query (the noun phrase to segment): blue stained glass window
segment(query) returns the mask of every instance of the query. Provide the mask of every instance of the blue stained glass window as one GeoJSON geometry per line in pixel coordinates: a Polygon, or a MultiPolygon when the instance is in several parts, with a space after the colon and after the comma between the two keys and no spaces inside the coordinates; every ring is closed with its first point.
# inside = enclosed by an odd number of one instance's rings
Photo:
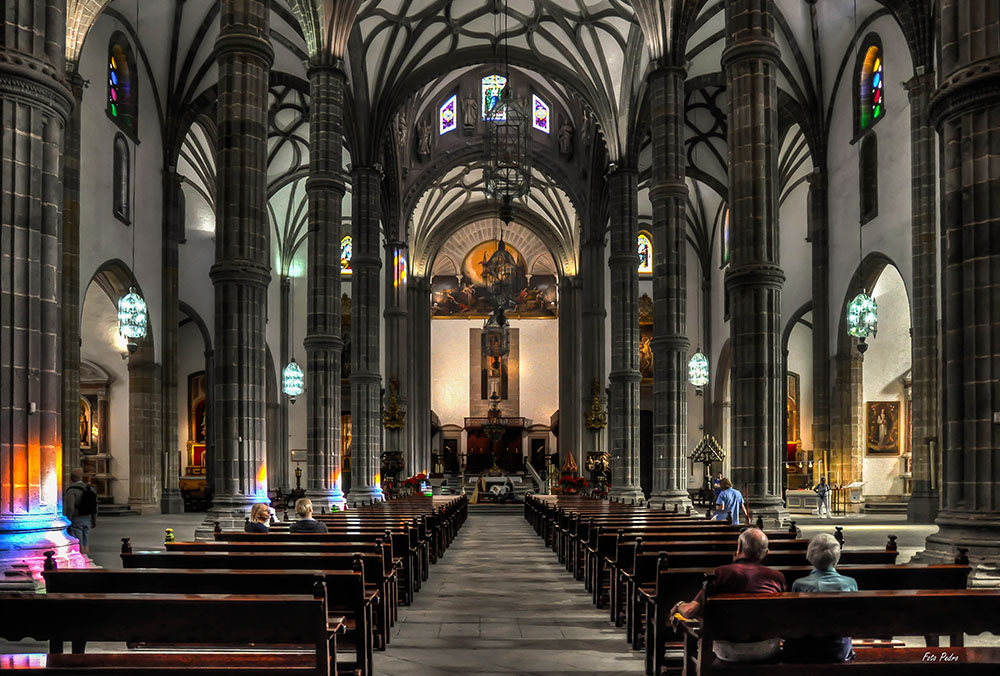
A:
{"type": "Polygon", "coordinates": [[[457,124],[457,95],[454,94],[441,105],[439,113],[439,134],[442,135],[455,129],[457,124]]]}

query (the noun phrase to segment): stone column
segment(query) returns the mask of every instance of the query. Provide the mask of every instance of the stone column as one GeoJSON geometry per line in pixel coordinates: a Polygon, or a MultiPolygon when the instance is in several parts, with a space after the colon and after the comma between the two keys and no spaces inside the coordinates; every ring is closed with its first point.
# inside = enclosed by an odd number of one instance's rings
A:
{"type": "Polygon", "coordinates": [[[937,429],[940,413],[938,398],[938,368],[936,198],[937,182],[936,161],[937,141],[929,114],[930,100],[934,90],[934,73],[925,72],[906,82],[910,105],[911,174],[911,219],[913,276],[912,299],[913,316],[912,329],[912,452],[912,492],[908,507],[908,521],[918,523],[931,523],[937,513],[939,501],[938,488],[931,484],[932,447],[936,445],[938,434],[937,429]]]}
{"type": "Polygon", "coordinates": [[[341,357],[343,346],[341,334],[341,266],[340,262],[342,209],[346,178],[343,172],[343,128],[345,77],[339,63],[334,65],[315,59],[309,70],[310,86],[310,171],[306,186],[309,203],[307,333],[304,343],[306,355],[307,435],[307,495],[317,508],[344,505],[341,471],[341,357]]]}
{"type": "Polygon", "coordinates": [[[828,479],[833,483],[844,485],[862,479],[865,428],[863,386],[863,356],[853,348],[856,341],[850,340],[847,354],[838,354],[833,358],[834,376],[831,403],[831,439],[829,455],[829,468],[834,474],[828,479]]]}
{"type": "Polygon", "coordinates": [[[161,366],[153,361],[153,350],[151,345],[146,345],[130,355],[128,364],[129,388],[129,508],[144,514],[160,514],[163,461],[162,452],[161,366]]]}
{"type": "Polygon", "coordinates": [[[652,174],[649,191],[652,207],[653,263],[653,337],[651,343],[653,355],[653,474],[651,503],[658,505],[676,505],[682,510],[691,505],[687,489],[687,363],[690,344],[687,335],[687,270],[686,265],[687,245],[686,230],[687,186],[685,181],[684,110],[684,87],[685,71],[681,68],[657,68],[648,77],[652,152],[652,174]]]}
{"type": "Polygon", "coordinates": [[[641,379],[639,368],[638,269],[639,258],[636,244],[638,236],[637,172],[633,169],[617,168],[608,175],[611,222],[610,234],[611,320],[612,361],[610,374],[609,429],[612,478],[611,497],[626,500],[639,500],[644,498],[639,485],[639,387],[641,379]]]}
{"type": "Polygon", "coordinates": [[[412,453],[409,441],[409,429],[412,423],[408,416],[410,375],[408,366],[410,361],[408,319],[406,261],[408,257],[406,242],[388,238],[383,249],[386,263],[383,275],[386,299],[384,312],[386,353],[385,357],[386,387],[385,406],[389,406],[391,394],[390,389],[392,379],[396,380],[398,389],[397,404],[406,414],[403,428],[385,428],[385,451],[399,451],[407,467],[411,467],[412,453]]]}
{"type": "Polygon", "coordinates": [[[725,278],[731,309],[732,378],[732,477],[735,487],[744,493],[754,517],[762,516],[771,524],[788,519],[782,498],[784,466],[783,427],[785,413],[782,395],[784,376],[781,348],[781,290],[785,276],[779,264],[777,141],[777,64],[780,54],[774,35],[773,0],[734,0],[726,4],[727,44],[722,57],[729,95],[728,125],[730,217],[732,226],[732,257],[725,278]]]}
{"type": "Polygon", "coordinates": [[[429,279],[422,277],[410,277],[407,286],[409,318],[411,379],[409,388],[410,392],[407,419],[407,424],[412,436],[411,447],[412,457],[407,459],[407,465],[403,472],[410,475],[430,469],[431,453],[431,428],[430,424],[431,408],[430,363],[431,359],[430,340],[431,319],[430,304],[430,288],[429,279]]]}
{"type": "Polygon", "coordinates": [[[178,283],[179,265],[179,246],[184,226],[184,219],[181,178],[173,166],[164,169],[163,180],[162,252],[162,380],[161,384],[162,416],[160,423],[162,434],[161,472],[162,476],[162,495],[160,501],[161,513],[184,513],[184,506],[179,487],[180,467],[180,453],[178,431],[178,349],[180,312],[178,283]]]}
{"type": "Polygon", "coordinates": [[[938,88],[930,102],[930,117],[941,135],[943,184],[941,193],[942,327],[942,441],[943,463],[942,505],[936,519],[940,531],[928,537],[924,559],[947,562],[959,548],[967,548],[975,569],[970,581],[973,587],[1000,584],[1000,469],[996,446],[1000,433],[1000,314],[997,310],[1000,288],[1000,204],[994,197],[997,185],[994,156],[1000,141],[1000,49],[996,40],[985,38],[996,30],[986,0],[941,0],[939,24],[940,67],[938,88]]]}
{"type": "Polygon", "coordinates": [[[265,0],[220,0],[220,31],[215,47],[219,69],[216,256],[210,274],[215,290],[215,406],[218,416],[215,432],[215,496],[205,522],[195,535],[210,538],[213,525],[217,520],[224,529],[242,529],[245,516],[254,502],[267,502],[266,433],[266,344],[267,290],[270,280],[270,236],[266,211],[267,89],[273,54],[269,39],[269,7],[265,0]]]}
{"type": "Polygon", "coordinates": [[[581,286],[581,280],[575,276],[563,276],[560,281],[558,326],[559,404],[559,427],[560,467],[568,453],[572,453],[582,476],[586,476],[585,465],[585,458],[582,454],[580,434],[582,430],[582,410],[578,403],[581,397],[579,344],[580,340],[580,323],[579,302],[581,286]]]}
{"type": "MultiPolygon", "coordinates": [[[[62,309],[60,303],[62,254],[60,239],[63,200],[62,167],[64,132],[73,98],[64,81],[65,3],[58,0],[36,0],[6,4],[0,25],[5,37],[0,47],[0,105],[4,127],[0,139],[0,211],[0,346],[0,408],[3,412],[0,433],[0,569],[15,561],[26,561],[36,570],[41,569],[42,552],[53,548],[62,565],[82,565],[76,542],[66,536],[62,507],[61,417],[62,407],[62,309]]],[[[73,421],[78,421],[79,403],[73,421]]]]}
{"type": "MultiPolygon", "coordinates": [[[[830,342],[829,242],[829,203],[828,176],[824,169],[808,174],[809,191],[808,196],[808,229],[811,246],[812,278],[812,292],[813,406],[813,440],[815,460],[829,461],[831,413],[830,368],[831,363],[830,342]]],[[[822,465],[822,472],[826,474],[830,471],[828,465],[822,465]]]]}
{"type": "Polygon", "coordinates": [[[65,150],[63,154],[63,215],[61,291],[62,297],[62,448],[62,475],[68,477],[71,470],[80,466],[80,378],[79,374],[81,345],[80,326],[81,281],[79,267],[80,201],[80,157],[82,113],[81,109],[84,84],[82,76],[75,71],[67,73],[67,80],[73,95],[73,109],[65,129],[65,150]]]}
{"type": "Polygon", "coordinates": [[[353,244],[352,267],[351,387],[352,437],[352,466],[351,489],[346,500],[351,504],[366,504],[383,499],[380,483],[381,426],[380,323],[380,227],[382,171],[377,167],[354,167],[351,172],[352,188],[352,234],[353,244]]]}
{"type": "MultiPolygon", "coordinates": [[[[607,313],[605,306],[605,243],[601,234],[582,243],[580,258],[580,277],[582,282],[581,305],[581,369],[582,411],[589,411],[593,401],[592,386],[597,381],[599,402],[603,411],[607,411],[607,401],[605,377],[605,324],[607,313]]],[[[591,453],[607,452],[607,429],[594,429],[586,428],[582,431],[581,452],[584,461],[591,453]]]]}

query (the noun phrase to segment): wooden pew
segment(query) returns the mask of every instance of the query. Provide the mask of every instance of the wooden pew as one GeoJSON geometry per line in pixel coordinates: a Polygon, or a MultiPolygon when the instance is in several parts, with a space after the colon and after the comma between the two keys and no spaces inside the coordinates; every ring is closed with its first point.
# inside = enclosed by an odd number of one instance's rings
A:
{"type": "Polygon", "coordinates": [[[355,658],[349,672],[368,676],[372,673],[373,623],[371,604],[366,601],[362,571],[216,570],[168,569],[64,569],[43,572],[47,593],[52,594],[207,594],[264,595],[300,595],[312,591],[317,581],[324,582],[326,591],[326,607],[332,623],[343,625],[344,636],[343,647],[354,648],[355,658]]]}
{"type": "Polygon", "coordinates": [[[1000,590],[978,590],[864,591],[849,593],[805,593],[726,595],[712,597],[705,605],[702,621],[685,626],[685,675],[727,674],[781,676],[807,674],[811,676],[840,675],[930,674],[994,675],[1000,671],[1000,648],[864,648],[851,662],[818,664],[763,663],[759,664],[720,663],[711,652],[715,640],[739,641],[837,635],[856,637],[878,636],[955,635],[1000,632],[1000,590]]]}
{"type": "MultiPolygon", "coordinates": [[[[664,663],[664,651],[667,644],[681,640],[668,625],[668,613],[677,601],[693,599],[702,587],[707,576],[712,575],[713,569],[664,569],[658,571],[655,583],[641,588],[638,596],[641,609],[638,614],[647,618],[644,631],[647,674],[659,673],[664,663]]],[[[970,565],[875,565],[837,566],[841,573],[855,579],[862,590],[965,590],[971,569],[970,565]]],[[[774,568],[783,574],[790,589],[793,581],[811,574],[812,566],[780,566],[774,568]]],[[[929,645],[937,642],[937,635],[927,637],[929,645]]],[[[865,637],[883,636],[879,634],[865,637]]]]}
{"type": "MultiPolygon", "coordinates": [[[[18,668],[44,673],[104,675],[113,673],[134,676],[183,672],[187,676],[207,676],[225,670],[237,670],[245,676],[275,674],[331,675],[329,623],[322,581],[311,596],[255,596],[111,594],[68,594],[0,593],[0,638],[17,641],[27,638],[50,641],[56,649],[41,663],[18,668]],[[65,641],[81,644],[88,641],[214,646],[253,645],[255,652],[222,653],[211,651],[180,653],[151,651],[116,653],[58,654],[58,647],[65,641]],[[265,646],[282,647],[282,651],[261,649],[265,646]],[[306,650],[288,651],[289,646],[300,646],[306,650]],[[281,622],[264,621],[276,617],[284,618],[281,622]]],[[[16,662],[8,656],[1,657],[0,664],[16,662]]]]}
{"type": "Polygon", "coordinates": [[[138,551],[121,553],[123,568],[130,569],[140,568],[278,570],[354,570],[356,557],[361,559],[367,590],[367,601],[374,606],[381,604],[375,616],[375,649],[384,650],[389,638],[388,615],[385,610],[390,583],[384,572],[382,557],[377,555],[342,553],[306,553],[282,552],[260,553],[235,552],[138,551]]]}

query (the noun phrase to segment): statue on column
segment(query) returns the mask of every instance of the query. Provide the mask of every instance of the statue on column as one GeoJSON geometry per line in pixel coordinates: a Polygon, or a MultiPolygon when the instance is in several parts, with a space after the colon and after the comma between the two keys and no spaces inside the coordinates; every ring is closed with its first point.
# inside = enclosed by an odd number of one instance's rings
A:
{"type": "Polygon", "coordinates": [[[477,100],[474,95],[470,94],[462,99],[463,124],[466,135],[470,135],[474,132],[479,112],[479,108],[477,100]]]}
{"type": "Polygon", "coordinates": [[[422,161],[426,160],[431,155],[431,126],[425,117],[418,121],[416,126],[417,138],[417,152],[418,158],[422,161]]]}
{"type": "Polygon", "coordinates": [[[574,128],[569,119],[563,118],[559,131],[558,141],[560,154],[563,158],[568,160],[572,158],[573,150],[574,128]]]}

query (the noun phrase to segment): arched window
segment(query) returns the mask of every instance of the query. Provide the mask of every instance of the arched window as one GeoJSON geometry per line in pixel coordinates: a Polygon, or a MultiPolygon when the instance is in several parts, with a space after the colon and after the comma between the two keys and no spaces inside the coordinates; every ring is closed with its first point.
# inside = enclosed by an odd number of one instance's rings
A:
{"type": "Polygon", "coordinates": [[[639,274],[651,274],[653,270],[653,262],[652,258],[653,254],[651,237],[647,231],[640,231],[637,242],[637,248],[639,256],[639,261],[638,270],[639,274]]]}
{"type": "Polygon", "coordinates": [[[881,42],[877,34],[871,32],[865,39],[859,52],[856,67],[855,109],[855,136],[857,137],[866,132],[885,116],[886,108],[884,81],[884,58],[881,42]]]}
{"type": "Polygon", "coordinates": [[[442,135],[455,129],[457,125],[457,95],[453,94],[442,104],[439,110],[439,135],[442,135]]]}
{"type": "Polygon", "coordinates": [[[123,32],[115,32],[111,37],[108,54],[107,114],[123,131],[134,139],[137,132],[137,116],[138,80],[132,50],[123,32]]]}
{"type": "Polygon", "coordinates": [[[342,249],[341,254],[341,270],[342,274],[352,274],[351,263],[353,248],[353,243],[351,235],[345,235],[342,239],[341,245],[342,249]]]}
{"type": "Polygon", "coordinates": [[[113,152],[113,215],[127,225],[131,223],[131,197],[130,154],[128,142],[123,134],[119,133],[114,137],[113,152]]]}
{"type": "Polygon", "coordinates": [[[861,142],[859,158],[860,196],[860,221],[862,225],[878,215],[878,163],[877,135],[873,133],[865,136],[861,142]]]}
{"type": "Polygon", "coordinates": [[[720,234],[720,248],[721,260],[720,267],[724,267],[729,264],[731,255],[731,238],[730,211],[726,207],[723,217],[722,226],[720,234]]]}
{"type": "Polygon", "coordinates": [[[536,95],[532,95],[532,127],[545,133],[550,133],[550,123],[549,106],[540,98],[536,95]]]}
{"type": "Polygon", "coordinates": [[[500,94],[507,81],[506,77],[499,75],[490,75],[482,78],[482,96],[481,115],[484,120],[490,117],[496,120],[506,120],[506,111],[504,106],[491,116],[490,112],[498,103],[500,98],[500,94]]]}

